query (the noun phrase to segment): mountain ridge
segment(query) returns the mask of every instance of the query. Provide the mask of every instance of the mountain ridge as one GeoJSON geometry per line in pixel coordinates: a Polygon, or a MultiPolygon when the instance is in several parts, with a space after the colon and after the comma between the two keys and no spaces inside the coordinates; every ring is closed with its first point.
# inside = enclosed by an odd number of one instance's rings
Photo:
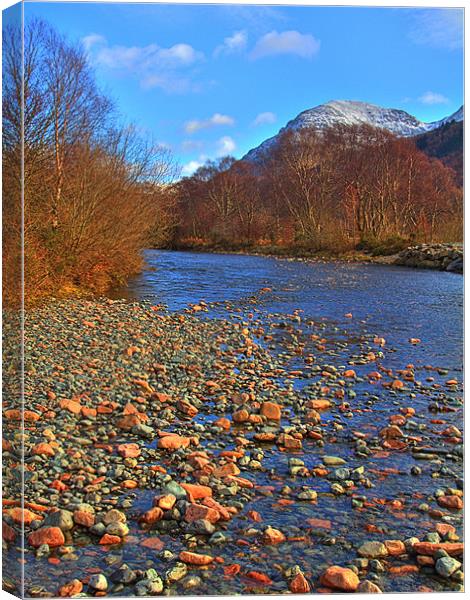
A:
{"type": "Polygon", "coordinates": [[[332,100],[325,103],[299,113],[295,118],[291,120],[274,136],[266,140],[246,154],[242,159],[252,162],[257,162],[266,157],[284,132],[309,128],[321,130],[336,124],[349,125],[355,125],[366,124],[385,129],[400,137],[414,137],[436,129],[447,123],[463,121],[463,105],[452,114],[440,120],[429,123],[422,122],[412,115],[401,109],[386,108],[366,102],[346,100],[332,100]]]}

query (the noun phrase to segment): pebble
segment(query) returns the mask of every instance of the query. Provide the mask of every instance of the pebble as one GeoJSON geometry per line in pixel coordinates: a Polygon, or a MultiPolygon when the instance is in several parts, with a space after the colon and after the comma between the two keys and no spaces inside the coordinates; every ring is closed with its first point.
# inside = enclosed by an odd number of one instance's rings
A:
{"type": "Polygon", "coordinates": [[[461,563],[457,560],[449,556],[445,556],[438,559],[435,564],[435,569],[437,573],[443,577],[447,578],[451,576],[456,571],[461,568],[461,563]]]}

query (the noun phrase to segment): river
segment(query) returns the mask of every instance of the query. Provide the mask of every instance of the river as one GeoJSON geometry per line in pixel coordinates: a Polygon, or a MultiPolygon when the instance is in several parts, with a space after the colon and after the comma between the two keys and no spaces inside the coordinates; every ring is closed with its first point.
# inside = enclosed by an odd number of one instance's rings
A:
{"type": "MultiPolygon", "coordinates": [[[[166,304],[170,310],[180,310],[187,307],[188,303],[231,301],[241,304],[263,288],[269,287],[271,292],[263,294],[261,306],[266,313],[292,313],[299,308],[305,317],[344,323],[344,315],[350,313],[354,316],[348,328],[353,329],[359,325],[386,337],[398,350],[395,363],[405,358],[423,362],[435,363],[461,372],[463,351],[463,277],[457,274],[430,270],[372,264],[333,262],[323,263],[292,259],[241,255],[147,250],[144,254],[147,267],[138,276],[130,280],[127,286],[113,290],[112,297],[121,298],[145,299],[166,304]],[[410,349],[409,338],[420,338],[423,343],[410,349]]],[[[214,309],[211,314],[222,314],[214,309]]]]}

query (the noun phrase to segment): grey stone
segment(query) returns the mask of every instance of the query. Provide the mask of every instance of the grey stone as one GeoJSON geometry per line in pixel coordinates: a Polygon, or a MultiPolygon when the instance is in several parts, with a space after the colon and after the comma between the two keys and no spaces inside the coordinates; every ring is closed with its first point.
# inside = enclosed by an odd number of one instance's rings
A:
{"type": "Polygon", "coordinates": [[[449,556],[443,557],[438,559],[435,564],[435,569],[437,573],[443,577],[448,578],[456,571],[461,567],[461,563],[457,560],[449,556]]]}

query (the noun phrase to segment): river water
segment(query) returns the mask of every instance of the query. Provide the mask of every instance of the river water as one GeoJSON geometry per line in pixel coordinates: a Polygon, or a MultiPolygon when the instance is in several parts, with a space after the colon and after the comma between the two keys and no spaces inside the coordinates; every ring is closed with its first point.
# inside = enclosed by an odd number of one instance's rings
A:
{"type": "Polygon", "coordinates": [[[182,310],[190,303],[230,301],[244,302],[261,289],[268,287],[271,291],[263,294],[261,306],[268,313],[292,313],[299,308],[305,317],[344,323],[344,315],[350,313],[354,316],[348,328],[365,327],[390,341],[398,350],[394,362],[399,363],[401,359],[434,364],[458,371],[462,369],[463,343],[463,278],[460,274],[385,265],[332,262],[324,263],[254,256],[147,250],[144,255],[148,267],[124,287],[114,290],[112,296],[145,299],[166,304],[170,310],[182,310]],[[410,349],[409,338],[420,338],[422,343],[410,349]]]}

